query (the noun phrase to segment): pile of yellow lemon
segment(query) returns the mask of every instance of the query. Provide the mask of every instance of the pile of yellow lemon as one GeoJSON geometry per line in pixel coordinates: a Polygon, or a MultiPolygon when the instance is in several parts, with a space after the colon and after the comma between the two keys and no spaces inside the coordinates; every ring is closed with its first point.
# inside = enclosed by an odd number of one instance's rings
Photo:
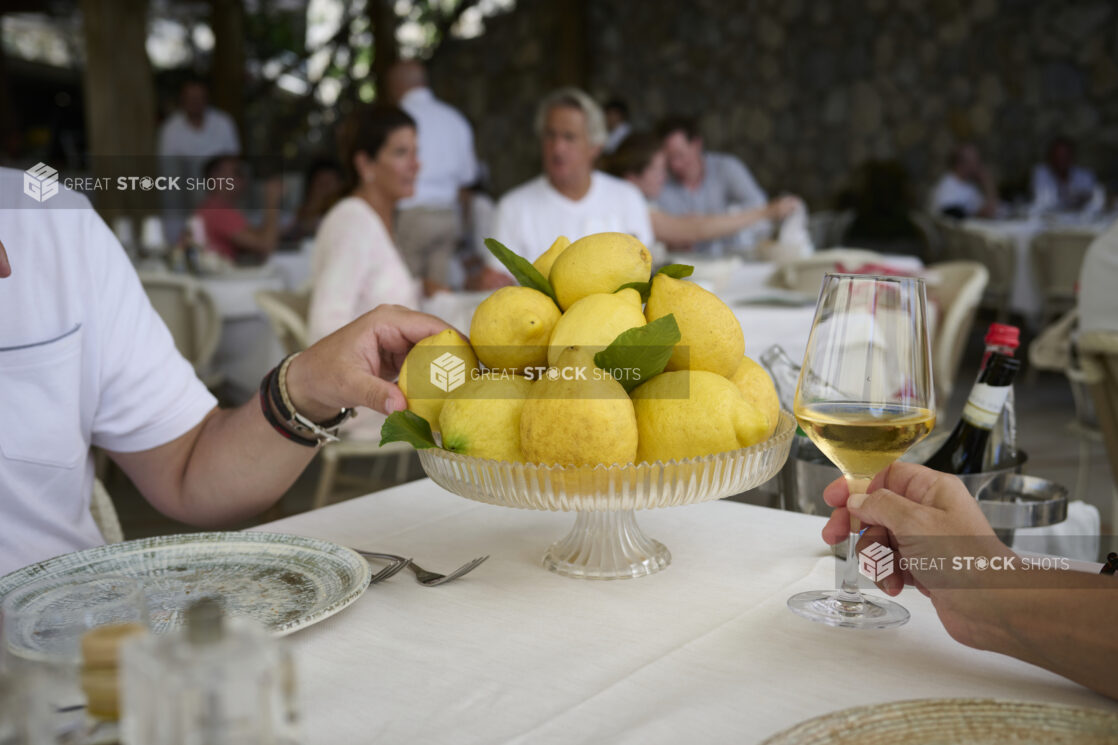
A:
{"type": "Polygon", "coordinates": [[[732,310],[715,295],[692,282],[661,273],[651,276],[651,255],[638,239],[622,233],[599,233],[574,241],[561,237],[532,265],[548,280],[554,296],[525,285],[499,289],[481,303],[472,318],[469,343],[451,329],[421,341],[407,357],[399,378],[411,411],[424,418],[448,450],[484,458],[545,464],[580,465],[647,462],[703,456],[750,446],[768,439],[776,429],[780,408],[774,385],[763,368],[745,355],[742,329],[732,310]],[[670,315],[674,318],[680,336],[662,373],[623,387],[617,369],[606,371],[595,365],[594,355],[627,331],[670,315]],[[446,364],[448,350],[453,354],[446,378],[431,386],[425,371],[433,364],[446,364]],[[645,304],[640,291],[624,285],[650,282],[645,304]]]}

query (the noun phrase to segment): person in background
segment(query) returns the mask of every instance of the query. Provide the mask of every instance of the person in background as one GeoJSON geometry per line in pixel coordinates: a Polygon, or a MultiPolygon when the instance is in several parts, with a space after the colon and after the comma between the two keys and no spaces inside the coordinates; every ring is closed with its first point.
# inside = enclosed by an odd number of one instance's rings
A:
{"type": "Polygon", "coordinates": [[[328,210],[338,199],[342,191],[344,180],[343,172],[340,163],[334,158],[324,157],[312,161],[304,175],[302,201],[295,214],[293,222],[284,231],[283,240],[298,241],[315,235],[323,218],[328,210]]]}
{"type": "Polygon", "coordinates": [[[463,199],[462,191],[476,180],[478,170],[472,129],[466,119],[454,108],[436,98],[428,86],[426,71],[419,62],[408,60],[396,63],[388,72],[387,80],[389,97],[415,120],[418,133],[418,150],[421,164],[413,195],[400,201],[396,227],[396,239],[411,272],[422,280],[426,296],[451,287],[454,273],[451,265],[463,232],[459,203],[463,199]]]}
{"type": "MultiPolygon", "coordinates": [[[[596,170],[594,166],[606,138],[604,115],[596,103],[584,92],[575,88],[562,88],[548,95],[537,109],[536,132],[540,139],[544,174],[507,192],[498,204],[494,230],[495,238],[531,262],[545,252],[559,235],[566,235],[572,240],[597,232],[619,232],[632,234],[647,246],[653,241],[653,233],[648,210],[641,192],[631,184],[596,170]]],[[[498,262],[493,258],[489,267],[507,282],[511,282],[498,262]]]]}
{"type": "Polygon", "coordinates": [[[360,106],[347,120],[342,143],[347,180],[343,190],[344,196],[328,211],[319,228],[312,251],[312,287],[308,323],[310,341],[317,341],[377,306],[388,303],[417,308],[420,300],[419,284],[410,273],[392,238],[394,210],[398,202],[414,193],[418,171],[416,123],[407,113],[394,106],[360,106]]]}
{"type": "Polygon", "coordinates": [[[1072,570],[1023,568],[1021,559],[997,539],[976,501],[957,477],[899,460],[874,477],[865,494],[851,494],[844,478],[837,479],[824,490],[824,500],[835,509],[823,530],[823,539],[832,546],[848,538],[851,516],[867,526],[859,542],[859,548],[876,542],[893,548],[907,569],[889,575],[876,584],[888,595],[895,596],[909,583],[929,597],[945,629],[956,641],[973,648],[1005,654],[1044,668],[1118,700],[1118,638],[1108,620],[1118,616],[1118,578],[1072,570]],[[1001,559],[988,566],[1004,566],[1012,559],[1015,567],[1001,572],[956,569],[953,559],[963,556],[1001,559]]]}
{"type": "MultiPolygon", "coordinates": [[[[612,155],[605,159],[605,171],[636,185],[648,203],[652,228],[656,239],[656,244],[687,245],[712,240],[736,233],[761,221],[780,221],[794,210],[800,201],[793,197],[783,197],[756,208],[742,211],[708,215],[676,215],[665,213],[657,207],[656,200],[661,193],[667,178],[666,159],[659,137],[652,133],[636,132],[629,135],[612,155]]],[[[655,261],[666,259],[666,252],[661,245],[656,248],[651,247],[655,261]]]]}
{"type": "MultiPolygon", "coordinates": [[[[182,83],[178,97],[179,108],[164,121],[159,130],[157,150],[164,175],[194,178],[203,175],[203,168],[208,159],[220,154],[237,155],[241,154],[241,146],[235,122],[227,113],[209,106],[208,88],[201,79],[192,77],[182,83]]],[[[176,243],[183,233],[187,216],[195,205],[189,201],[190,191],[164,191],[164,237],[169,245],[176,243]]]]}
{"type": "Polygon", "coordinates": [[[1075,211],[1084,208],[1091,199],[1096,187],[1095,177],[1090,170],[1074,165],[1075,149],[1073,142],[1066,137],[1057,137],[1052,140],[1048,147],[1045,162],[1037,165],[1033,171],[1031,188],[1035,205],[1042,208],[1075,211]]]}
{"type": "Polygon", "coordinates": [[[217,187],[209,192],[195,213],[203,222],[205,238],[205,249],[213,252],[234,263],[259,263],[274,251],[278,242],[280,217],[279,208],[282,195],[282,183],[278,177],[265,182],[262,220],[259,225],[252,225],[241,209],[241,199],[245,189],[245,182],[239,157],[231,155],[218,155],[206,163],[203,176],[217,187]]]}
{"type": "Polygon", "coordinates": [[[1118,332],[1118,256],[1118,222],[1091,243],[1084,258],[1080,274],[1078,295],[1079,327],[1080,333],[1099,331],[1118,332]]]}
{"type": "MultiPolygon", "coordinates": [[[[243,521],[279,499],[316,454],[321,435],[296,429],[268,396],[232,409],[221,409],[177,349],[169,332],[151,305],[123,248],[84,196],[63,187],[52,199],[52,209],[30,209],[21,188],[23,171],[0,168],[0,319],[0,407],[12,436],[0,434],[0,575],[57,555],[104,544],[90,511],[94,469],[91,445],[103,448],[153,507],[172,518],[201,527],[219,527],[243,521]]],[[[385,305],[320,341],[286,363],[283,385],[296,412],[329,431],[345,409],[361,405],[386,413],[405,409],[407,400],[392,381],[411,345],[448,327],[439,318],[385,305]]],[[[281,384],[272,372],[265,382],[281,384]]]]}
{"type": "Polygon", "coordinates": [[[628,121],[629,115],[628,105],[624,100],[615,97],[606,102],[603,107],[606,120],[608,134],[606,142],[603,148],[603,153],[608,155],[614,152],[632,131],[632,127],[628,121]]]}
{"type": "MultiPolygon", "coordinates": [[[[706,151],[696,121],[688,117],[673,116],[662,121],[657,132],[663,143],[670,177],[657,201],[664,213],[679,215],[699,214],[708,215],[721,214],[733,210],[749,210],[764,207],[769,200],[744,163],[733,155],[706,151]]],[[[767,221],[759,221],[742,231],[718,241],[708,241],[676,248],[691,248],[704,253],[728,253],[750,249],[772,231],[772,225],[767,221]]]]}
{"type": "Polygon", "coordinates": [[[932,191],[929,203],[929,211],[934,215],[945,215],[956,218],[975,217],[989,218],[995,216],[999,206],[997,193],[992,176],[984,164],[977,146],[970,142],[959,144],[952,150],[949,161],[949,171],[942,176],[932,191]]]}

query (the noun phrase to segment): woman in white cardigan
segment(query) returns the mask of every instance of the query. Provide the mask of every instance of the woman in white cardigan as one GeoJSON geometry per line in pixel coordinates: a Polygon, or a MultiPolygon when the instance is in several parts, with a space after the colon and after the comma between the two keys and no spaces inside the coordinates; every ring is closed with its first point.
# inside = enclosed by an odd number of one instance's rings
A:
{"type": "MultiPolygon", "coordinates": [[[[391,106],[364,106],[355,111],[341,135],[349,181],[346,193],[325,215],[317,233],[312,254],[312,289],[308,322],[309,342],[314,343],[379,305],[392,303],[418,310],[421,293],[418,281],[410,274],[392,238],[394,205],[400,200],[413,194],[419,168],[415,122],[406,112],[391,106]]],[[[367,410],[345,428],[350,436],[375,437],[383,417],[367,410]]]]}

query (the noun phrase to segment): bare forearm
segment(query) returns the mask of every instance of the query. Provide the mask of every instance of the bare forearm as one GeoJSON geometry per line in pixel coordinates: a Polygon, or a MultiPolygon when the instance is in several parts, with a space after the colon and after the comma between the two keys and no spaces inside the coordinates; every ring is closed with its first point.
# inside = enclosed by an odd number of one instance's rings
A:
{"type": "Polygon", "coordinates": [[[1016,657],[1064,676],[1114,699],[1118,699],[1118,637],[1113,632],[1112,619],[1118,617],[1118,579],[1072,571],[1054,572],[1018,572],[1015,579],[1022,588],[993,590],[975,599],[975,646],[1016,657]]]}
{"type": "Polygon", "coordinates": [[[671,245],[683,245],[715,239],[735,233],[768,217],[767,208],[756,208],[744,211],[720,214],[676,216],[657,211],[651,214],[654,232],[657,238],[671,245]]]}
{"type": "Polygon", "coordinates": [[[273,429],[264,418],[256,398],[235,409],[219,411],[207,419],[186,463],[181,483],[181,490],[175,511],[182,510],[176,517],[201,526],[213,526],[235,522],[257,514],[278,500],[305,468],[315,453],[314,449],[292,443],[273,429]]]}

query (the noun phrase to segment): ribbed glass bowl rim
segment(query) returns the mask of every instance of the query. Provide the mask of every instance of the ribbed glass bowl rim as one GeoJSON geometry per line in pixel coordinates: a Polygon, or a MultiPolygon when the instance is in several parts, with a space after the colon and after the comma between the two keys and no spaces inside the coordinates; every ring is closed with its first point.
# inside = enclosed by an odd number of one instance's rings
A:
{"type": "Polygon", "coordinates": [[[438,448],[427,448],[419,452],[423,456],[467,466],[484,467],[515,468],[525,473],[541,472],[546,473],[581,473],[586,472],[629,475],[657,469],[661,470],[696,465],[711,465],[744,459],[765,454],[788,445],[794,435],[797,424],[791,413],[781,409],[778,425],[772,436],[765,441],[749,447],[709,455],[677,460],[616,464],[575,465],[571,464],[563,465],[505,461],[468,456],[438,448]]]}

